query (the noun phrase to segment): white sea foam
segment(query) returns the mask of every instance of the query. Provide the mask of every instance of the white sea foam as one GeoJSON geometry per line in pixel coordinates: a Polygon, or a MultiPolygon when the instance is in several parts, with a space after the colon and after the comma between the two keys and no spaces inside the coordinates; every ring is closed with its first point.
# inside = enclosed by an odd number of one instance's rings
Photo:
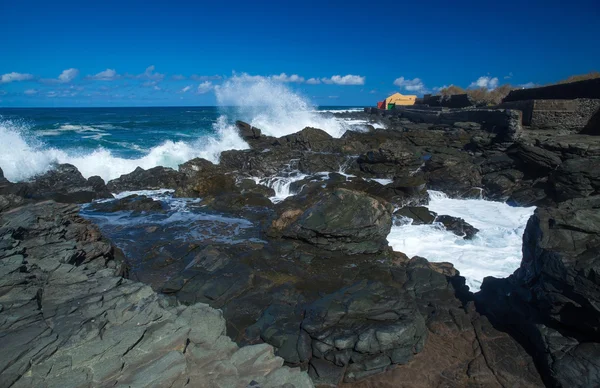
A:
{"type": "Polygon", "coordinates": [[[0,121],[0,166],[3,170],[6,178],[12,181],[21,181],[48,170],[56,163],[69,163],[75,165],[85,178],[95,175],[99,175],[106,180],[113,179],[132,171],[138,166],[145,169],[160,166],[176,168],[180,164],[197,157],[201,157],[218,164],[220,154],[223,150],[236,149],[244,149],[249,146],[242,140],[234,126],[228,123],[225,117],[220,117],[214,126],[215,135],[202,137],[190,142],[174,141],[166,141],[162,144],[151,149],[145,156],[135,159],[128,159],[115,156],[108,150],[100,147],[92,151],[70,150],[61,150],[45,146],[41,141],[28,133],[28,128],[22,124],[14,121],[4,120],[0,121]]]}
{"type": "Polygon", "coordinates": [[[480,230],[473,240],[466,240],[446,230],[439,225],[411,225],[393,226],[387,240],[395,250],[403,252],[409,256],[422,256],[433,262],[451,262],[467,280],[467,284],[473,292],[478,291],[485,276],[506,277],[514,272],[520,265],[521,259],[522,237],[528,220],[536,207],[520,208],[511,207],[504,203],[481,200],[462,200],[449,198],[441,192],[429,191],[430,198],[429,209],[439,214],[463,218],[469,223],[480,230]]]}

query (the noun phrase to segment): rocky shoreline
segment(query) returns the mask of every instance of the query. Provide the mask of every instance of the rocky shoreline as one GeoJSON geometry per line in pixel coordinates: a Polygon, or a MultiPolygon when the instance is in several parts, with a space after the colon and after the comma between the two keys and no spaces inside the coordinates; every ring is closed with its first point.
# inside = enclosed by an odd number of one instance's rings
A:
{"type": "Polygon", "coordinates": [[[226,387],[387,386],[586,387],[600,385],[600,280],[598,269],[600,246],[600,139],[589,126],[540,128],[514,120],[522,111],[502,110],[506,128],[481,113],[467,115],[481,122],[416,119],[414,114],[345,113],[350,118],[379,122],[387,128],[347,132],[339,139],[313,127],[278,139],[262,135],[260,129],[238,121],[239,132],[251,149],[223,151],[219,165],[197,158],[174,168],[137,169],[105,184],[99,177],[83,178],[74,166],[62,165],[30,182],[10,183],[0,174],[0,342],[5,350],[0,358],[1,387],[40,386],[155,386],[226,387]],[[463,238],[473,238],[479,231],[463,220],[427,211],[428,190],[438,190],[457,198],[487,198],[521,206],[538,206],[524,233],[522,266],[508,279],[485,278],[480,292],[470,293],[459,273],[448,263],[433,263],[392,250],[386,239],[394,222],[407,216],[416,223],[438,222],[463,238]],[[176,227],[166,221],[181,212],[162,197],[110,193],[170,188],[169,198],[194,216],[176,227]],[[91,222],[113,216],[154,217],[153,226],[142,223],[106,228],[91,222]],[[273,187],[283,183],[292,195],[277,197],[273,187]]]}

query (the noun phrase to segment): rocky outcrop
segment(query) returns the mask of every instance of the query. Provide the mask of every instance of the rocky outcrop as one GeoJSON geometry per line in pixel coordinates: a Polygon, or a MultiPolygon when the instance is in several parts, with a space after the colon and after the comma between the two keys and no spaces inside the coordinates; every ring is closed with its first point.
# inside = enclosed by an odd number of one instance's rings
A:
{"type": "Polygon", "coordinates": [[[89,208],[92,211],[108,213],[123,211],[141,212],[154,211],[163,211],[163,206],[160,201],[155,200],[146,196],[134,194],[129,196],[112,201],[98,202],[92,203],[89,208]]]}
{"type": "Polygon", "coordinates": [[[520,268],[508,279],[485,278],[481,292],[477,295],[478,307],[496,323],[506,328],[524,343],[536,356],[536,360],[543,371],[548,385],[558,387],[586,387],[600,385],[600,312],[598,305],[600,298],[600,282],[597,274],[600,246],[600,219],[598,215],[600,200],[598,196],[568,200],[556,208],[539,208],[530,220],[524,235],[523,260],[520,268]]]}
{"type": "Polygon", "coordinates": [[[273,222],[273,227],[285,237],[302,240],[326,250],[341,250],[350,254],[363,253],[376,253],[387,247],[387,236],[391,228],[391,220],[392,206],[362,193],[345,189],[338,189],[323,198],[305,211],[299,210],[288,210],[277,220],[273,222]]]}
{"type": "Polygon", "coordinates": [[[147,190],[168,189],[176,189],[181,184],[181,177],[179,173],[173,169],[160,166],[145,170],[138,166],[132,173],[122,175],[118,178],[108,182],[107,186],[110,191],[116,193],[127,191],[147,190]]]}
{"type": "Polygon", "coordinates": [[[465,239],[473,239],[473,238],[479,230],[466,222],[464,219],[450,216],[446,215],[441,215],[436,217],[435,222],[439,222],[448,230],[452,232],[456,235],[463,237],[465,239]]]}
{"type": "Polygon", "coordinates": [[[60,164],[44,174],[34,177],[31,181],[12,184],[6,181],[0,189],[0,192],[5,195],[14,195],[27,200],[45,200],[50,199],[64,203],[86,203],[96,199],[112,198],[111,194],[100,177],[94,176],[86,180],[77,169],[75,166],[68,164],[60,164]]]}
{"type": "Polygon", "coordinates": [[[43,202],[0,213],[0,342],[2,346],[0,357],[0,387],[101,386],[241,387],[251,386],[272,387],[313,387],[306,373],[282,366],[283,360],[274,356],[272,348],[265,344],[240,348],[225,335],[225,322],[221,312],[202,304],[182,306],[173,300],[155,293],[150,287],[125,279],[121,276],[126,270],[121,256],[93,225],[77,216],[77,206],[43,202]]]}
{"type": "Polygon", "coordinates": [[[236,121],[235,124],[238,129],[241,136],[244,140],[246,140],[257,139],[261,137],[262,131],[258,128],[254,127],[251,125],[242,121],[236,121]]]}

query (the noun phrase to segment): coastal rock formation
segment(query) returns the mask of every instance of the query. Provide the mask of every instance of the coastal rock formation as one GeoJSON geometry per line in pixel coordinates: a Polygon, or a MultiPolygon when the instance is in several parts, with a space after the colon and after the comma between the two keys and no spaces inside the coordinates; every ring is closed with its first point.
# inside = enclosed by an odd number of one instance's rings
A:
{"type": "Polygon", "coordinates": [[[277,229],[284,225],[282,232],[284,237],[302,240],[326,250],[341,250],[350,254],[361,253],[375,253],[380,251],[388,245],[386,239],[391,227],[391,220],[392,206],[362,193],[343,189],[337,189],[316,203],[304,212],[289,210],[281,216],[285,219],[276,220],[273,225],[277,229]],[[286,217],[292,213],[297,213],[297,217],[291,224],[284,226],[288,221],[286,217]]]}
{"type": "Polygon", "coordinates": [[[11,183],[2,177],[0,184],[0,194],[6,198],[11,198],[20,197],[24,200],[41,200],[50,199],[64,203],[86,203],[96,199],[112,198],[112,195],[100,177],[94,176],[86,180],[74,165],[66,164],[59,164],[49,171],[36,177],[28,182],[11,183]]]}
{"type": "Polygon", "coordinates": [[[143,212],[148,211],[162,211],[163,207],[160,201],[155,200],[146,196],[134,194],[114,201],[102,202],[95,202],[90,205],[91,210],[99,212],[110,213],[121,211],[143,212]]]}
{"type": "Polygon", "coordinates": [[[486,278],[477,297],[478,305],[493,321],[505,327],[537,354],[537,358],[550,386],[595,386],[600,384],[600,311],[597,306],[600,299],[600,282],[596,276],[600,249],[600,220],[598,213],[600,206],[600,197],[579,199],[565,202],[557,208],[539,208],[530,220],[524,235],[523,260],[520,268],[508,279],[486,278]]]}
{"type": "Polygon", "coordinates": [[[179,173],[173,169],[160,166],[145,170],[138,166],[132,173],[122,175],[118,178],[112,180],[108,182],[107,187],[110,191],[116,193],[124,191],[146,190],[169,189],[174,189],[179,187],[181,179],[179,173]]]}
{"type": "Polygon", "coordinates": [[[121,275],[127,271],[121,255],[99,232],[97,228],[77,215],[78,207],[50,202],[40,202],[0,214],[0,269],[1,273],[0,320],[0,340],[3,350],[0,356],[0,387],[85,386],[116,386],[227,387],[257,384],[263,387],[313,387],[306,373],[282,366],[283,360],[273,355],[273,349],[266,344],[240,348],[225,335],[225,322],[221,313],[205,305],[181,306],[174,301],[154,293],[150,287],[124,279],[121,275]]]}

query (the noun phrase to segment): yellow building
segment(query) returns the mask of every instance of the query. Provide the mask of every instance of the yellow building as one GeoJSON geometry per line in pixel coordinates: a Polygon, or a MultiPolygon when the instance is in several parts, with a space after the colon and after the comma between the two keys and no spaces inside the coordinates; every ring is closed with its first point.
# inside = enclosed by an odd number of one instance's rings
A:
{"type": "Polygon", "coordinates": [[[416,95],[403,95],[399,93],[396,93],[386,98],[385,103],[385,108],[389,108],[390,104],[399,105],[414,105],[417,97],[416,95]]]}

